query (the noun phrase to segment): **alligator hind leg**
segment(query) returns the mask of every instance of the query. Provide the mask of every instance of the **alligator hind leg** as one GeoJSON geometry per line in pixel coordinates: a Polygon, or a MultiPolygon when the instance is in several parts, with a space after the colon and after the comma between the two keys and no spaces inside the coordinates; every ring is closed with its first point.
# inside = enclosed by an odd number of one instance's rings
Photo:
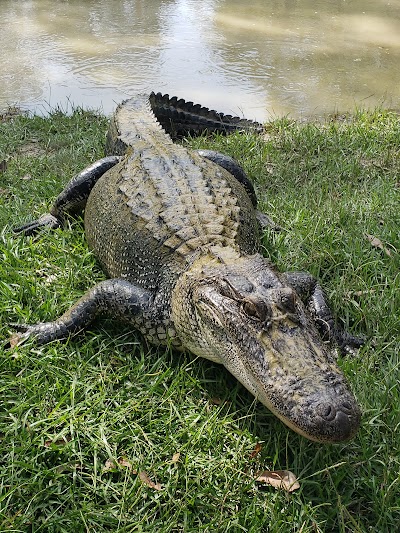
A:
{"type": "Polygon", "coordinates": [[[65,215],[79,212],[83,210],[86,204],[87,199],[94,185],[101,176],[107,171],[121,161],[122,157],[116,156],[110,156],[101,159],[86,168],[72,178],[65,188],[56,199],[49,213],[42,215],[39,219],[14,229],[14,233],[21,233],[28,236],[34,234],[44,227],[54,229],[63,225],[65,215]]]}
{"type": "Polygon", "coordinates": [[[78,300],[71,308],[55,321],[30,325],[13,325],[19,332],[13,335],[9,342],[9,346],[15,346],[30,338],[34,338],[37,344],[45,344],[54,340],[66,338],[84,329],[101,313],[105,313],[114,318],[130,320],[147,310],[152,294],[148,291],[141,288],[123,279],[112,279],[99,283],[78,300]]]}
{"type": "Polygon", "coordinates": [[[341,353],[347,353],[351,352],[353,348],[358,348],[365,343],[365,339],[358,337],[352,335],[339,326],[335,320],[332,311],[322,288],[318,282],[313,276],[306,272],[287,272],[283,274],[285,280],[297,293],[308,308],[312,315],[319,331],[323,339],[336,343],[341,353]]]}
{"type": "Polygon", "coordinates": [[[269,227],[276,231],[280,231],[282,229],[274,223],[268,216],[257,209],[257,198],[253,184],[237,161],[233,158],[217,151],[209,150],[201,150],[203,149],[195,151],[201,156],[217,164],[232,174],[244,187],[256,211],[256,215],[259,223],[262,229],[269,227]]]}

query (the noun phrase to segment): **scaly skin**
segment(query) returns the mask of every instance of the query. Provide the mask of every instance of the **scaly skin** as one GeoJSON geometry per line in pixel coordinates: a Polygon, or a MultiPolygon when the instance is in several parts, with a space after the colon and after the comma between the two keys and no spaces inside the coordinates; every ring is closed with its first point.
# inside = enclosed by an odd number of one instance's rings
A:
{"type": "Polygon", "coordinates": [[[41,344],[79,332],[99,314],[104,312],[132,323],[151,343],[172,345],[222,364],[265,405],[292,429],[312,440],[326,442],[338,442],[352,437],[360,425],[360,409],[335,361],[334,352],[325,340],[337,343],[342,350],[360,345],[360,340],[342,331],[336,326],[322,291],[315,279],[304,273],[281,273],[259,253],[259,219],[253,187],[236,162],[214,152],[193,152],[173,143],[160,124],[175,136],[207,130],[229,132],[236,129],[259,129],[260,125],[220,114],[183,101],[152,93],[149,97],[141,95],[126,101],[119,106],[111,122],[106,144],[108,156],[74,177],[57,199],[50,213],[18,230],[29,235],[44,226],[56,227],[62,224],[65,214],[85,206],[85,230],[88,241],[110,279],[97,285],[82,297],[69,311],[53,322],[22,327],[17,342],[32,336],[41,344]]]}

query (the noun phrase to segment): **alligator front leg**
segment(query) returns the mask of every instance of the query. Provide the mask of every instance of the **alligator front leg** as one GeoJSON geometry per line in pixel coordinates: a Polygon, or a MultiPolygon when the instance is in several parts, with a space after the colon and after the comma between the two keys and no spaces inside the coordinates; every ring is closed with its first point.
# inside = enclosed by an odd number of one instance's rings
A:
{"type": "Polygon", "coordinates": [[[111,279],[99,283],[78,300],[70,309],[55,321],[30,325],[14,326],[20,331],[10,339],[9,345],[14,346],[23,342],[30,337],[34,337],[37,344],[45,344],[54,340],[66,338],[84,329],[101,313],[106,313],[110,316],[121,319],[131,320],[136,316],[140,315],[147,310],[152,297],[151,293],[123,279],[111,279]]]}
{"type": "Polygon", "coordinates": [[[336,342],[342,354],[349,352],[354,348],[358,348],[364,344],[365,340],[360,337],[353,336],[338,325],[334,318],[330,307],[322,288],[316,279],[311,275],[305,272],[287,272],[282,275],[285,280],[297,293],[308,308],[312,315],[323,339],[336,342]]]}
{"type": "Polygon", "coordinates": [[[13,229],[15,233],[21,233],[28,236],[37,233],[41,228],[46,227],[53,229],[62,226],[66,214],[76,213],[83,210],[86,204],[87,199],[93,187],[99,178],[107,171],[121,161],[124,157],[116,156],[111,156],[100,159],[86,168],[72,178],[65,188],[56,199],[49,213],[42,215],[39,219],[13,229]]]}

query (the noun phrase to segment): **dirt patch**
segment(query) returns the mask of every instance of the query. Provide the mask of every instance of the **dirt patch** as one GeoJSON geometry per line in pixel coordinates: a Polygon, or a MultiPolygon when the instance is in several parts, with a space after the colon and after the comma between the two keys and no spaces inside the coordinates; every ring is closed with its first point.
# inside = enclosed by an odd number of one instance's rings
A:
{"type": "Polygon", "coordinates": [[[17,116],[24,115],[26,116],[28,113],[17,106],[10,106],[4,110],[0,110],[0,122],[8,122],[10,121],[17,116]]]}
{"type": "Polygon", "coordinates": [[[43,155],[47,153],[45,149],[40,145],[39,141],[35,139],[31,139],[24,144],[18,148],[18,154],[23,156],[30,157],[37,157],[43,155]]]}

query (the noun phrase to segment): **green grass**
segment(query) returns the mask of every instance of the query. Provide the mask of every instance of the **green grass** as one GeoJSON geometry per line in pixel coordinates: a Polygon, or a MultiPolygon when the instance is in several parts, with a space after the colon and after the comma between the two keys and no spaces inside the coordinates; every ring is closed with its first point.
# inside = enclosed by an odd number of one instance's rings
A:
{"type": "MultiPolygon", "coordinates": [[[[266,138],[244,135],[187,141],[193,146],[211,147],[238,157],[256,186],[261,206],[283,229],[280,233],[267,232],[263,240],[264,250],[282,270],[308,270],[320,278],[341,321],[355,333],[367,335],[368,343],[357,355],[339,361],[363,408],[363,424],[355,440],[338,446],[311,443],[285,427],[236,382],[223,368],[210,362],[147,346],[134,331],[109,319],[97,322],[88,332],[69,341],[37,348],[32,342],[11,351],[0,346],[0,530],[18,532],[271,532],[396,532],[400,526],[400,319],[399,230],[400,122],[397,114],[376,111],[322,124],[302,124],[284,119],[268,123],[266,138]],[[255,485],[254,474],[266,468],[292,470],[302,483],[299,491],[289,494],[255,485]],[[163,487],[158,491],[142,482],[138,473],[144,472],[163,487]],[[378,237],[390,256],[366,240],[366,233],[378,237]],[[250,458],[257,442],[263,443],[259,455],[250,458]]],[[[107,120],[78,110],[68,117],[56,112],[48,118],[18,116],[0,123],[0,180],[0,336],[5,342],[12,330],[10,322],[37,322],[55,318],[103,275],[86,245],[80,221],[71,221],[69,230],[42,234],[36,241],[13,236],[11,228],[46,211],[64,183],[76,172],[102,155],[107,120]]]]}

